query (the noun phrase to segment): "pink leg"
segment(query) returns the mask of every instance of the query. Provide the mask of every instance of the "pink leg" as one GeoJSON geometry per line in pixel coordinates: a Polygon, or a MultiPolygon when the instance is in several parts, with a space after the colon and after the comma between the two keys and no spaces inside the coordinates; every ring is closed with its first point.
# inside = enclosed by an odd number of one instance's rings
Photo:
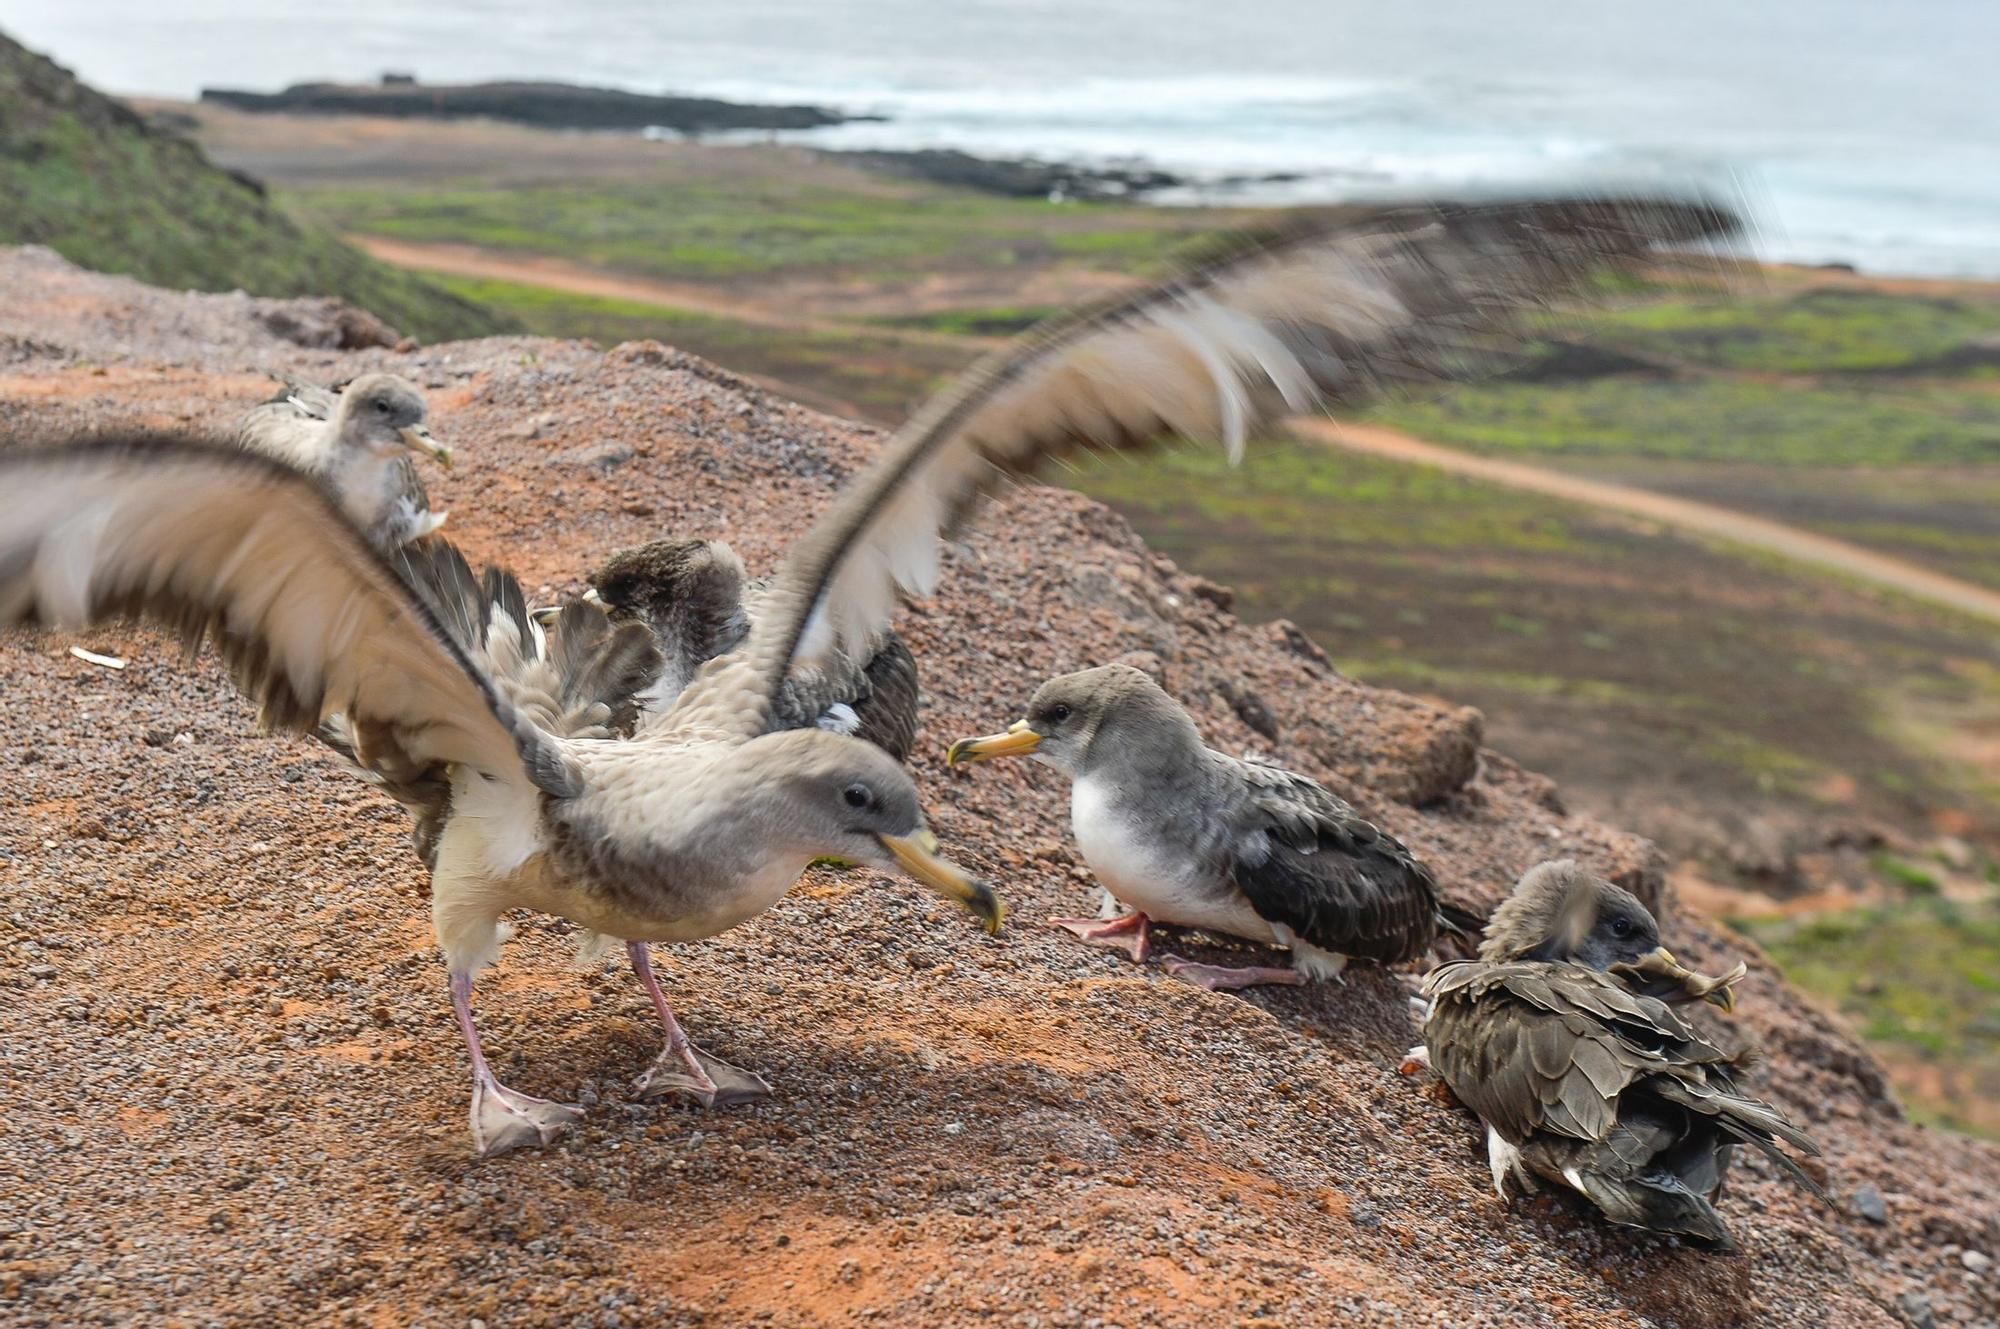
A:
{"type": "Polygon", "coordinates": [[[1136,912],[1110,919],[1051,917],[1048,923],[1063,928],[1091,944],[1124,951],[1134,963],[1144,963],[1151,953],[1150,936],[1150,920],[1143,912],[1136,912]]]}
{"type": "Polygon", "coordinates": [[[525,1095],[502,1084],[488,1067],[473,1019],[471,1004],[473,978],[470,973],[452,972],[448,981],[455,1014],[471,1059],[474,1081],[470,1118],[476,1153],[489,1157],[518,1147],[549,1144],[583,1116],[582,1108],[525,1095]]]}
{"type": "Polygon", "coordinates": [[[1192,962],[1180,957],[1169,957],[1163,963],[1163,968],[1173,977],[1210,991],[1233,990],[1256,985],[1300,985],[1309,981],[1307,976],[1292,968],[1262,967],[1227,968],[1192,962]]]}
{"type": "Polygon", "coordinates": [[[633,941],[627,947],[631,965],[654,1004],[667,1036],[666,1046],[634,1086],[635,1093],[648,1098],[670,1093],[684,1093],[698,1100],[705,1108],[769,1096],[770,1085],[757,1075],[731,1065],[695,1047],[678,1022],[653,973],[647,942],[633,941]]]}

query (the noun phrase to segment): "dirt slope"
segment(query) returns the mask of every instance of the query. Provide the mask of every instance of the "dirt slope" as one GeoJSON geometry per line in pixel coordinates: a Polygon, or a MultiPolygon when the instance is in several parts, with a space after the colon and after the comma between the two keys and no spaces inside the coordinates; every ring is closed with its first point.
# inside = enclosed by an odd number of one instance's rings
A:
{"type": "MultiPolygon", "coordinates": [[[[1784,986],[1753,947],[1696,918],[1669,913],[1674,948],[1703,967],[1750,961],[1738,1034],[1769,1049],[1768,1092],[1821,1137],[1838,1212],[1821,1211],[1754,1159],[1741,1163],[1725,1203],[1746,1253],[1722,1258],[1610,1230],[1555,1200],[1497,1202],[1472,1120],[1393,1070],[1411,1037],[1403,976],[1362,969],[1344,985],[1239,998],[1200,993],[1035,925],[1092,902],[1065,848],[1066,801],[1051,773],[1025,765],[945,772],[945,740],[1007,720],[1043,675],[1137,650],[1155,654],[1214,742],[1265,749],[1326,779],[1426,855],[1454,899],[1484,903],[1541,856],[1572,853],[1657,898],[1661,877],[1645,843],[1564,811],[1550,784],[1479,748],[1479,719],[1345,681],[1292,629],[1238,623],[1223,592],[1155,560],[1107,509],[1063,491],[1027,489],[951,553],[946,591],[903,618],[930,696],[917,770],[942,838],[1007,893],[1016,922],[996,940],[916,890],[863,873],[817,873],[754,925],[661,956],[665,979],[695,1037],[779,1086],[769,1103],[709,1115],[626,1100],[657,1039],[642,993],[626,974],[571,969],[566,926],[531,917],[481,991],[481,1019],[502,1073],[526,1090],[592,1102],[588,1124],[560,1148],[473,1163],[463,1122],[467,1079],[400,814],[304,743],[259,737],[222,680],[138,630],[100,631],[83,644],[130,659],[122,673],[72,659],[62,638],[0,636],[0,1111],[0,1324],[871,1325],[1990,1325],[2000,1313],[2000,1151],[1904,1123],[1876,1064],[1829,1018],[1784,986]],[[1849,1211],[1861,1187],[1883,1198],[1881,1223],[1849,1211]]],[[[227,300],[192,301],[0,255],[1,396],[9,429],[132,421],[220,425],[259,395],[258,365],[332,375],[390,366],[422,382],[461,466],[431,485],[468,550],[560,587],[607,548],[667,531],[725,533],[757,568],[873,450],[878,436],[767,397],[713,366],[657,349],[496,339],[404,354],[299,351],[227,300]]]]}

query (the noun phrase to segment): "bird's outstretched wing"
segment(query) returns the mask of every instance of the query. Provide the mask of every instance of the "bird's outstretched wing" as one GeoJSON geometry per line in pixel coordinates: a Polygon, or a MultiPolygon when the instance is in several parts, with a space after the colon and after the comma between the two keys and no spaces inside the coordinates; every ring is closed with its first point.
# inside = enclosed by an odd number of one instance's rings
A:
{"type": "Polygon", "coordinates": [[[1436,934],[1438,904],[1432,875],[1403,844],[1380,830],[1312,780],[1269,763],[1214,755],[1228,764],[1249,796],[1229,818],[1231,835],[1227,851],[1232,879],[1262,919],[1285,925],[1308,944],[1349,957],[1397,963],[1421,956],[1436,934]]]}
{"type": "Polygon", "coordinates": [[[191,648],[210,639],[267,727],[310,734],[335,713],[395,749],[394,764],[414,770],[440,763],[464,765],[497,780],[527,783],[554,797],[580,794],[582,779],[558,738],[537,724],[471,656],[426,600],[413,592],[309,479],[264,458],[162,435],[93,439],[57,448],[0,452],[0,623],[37,622],[73,627],[116,617],[149,619],[178,632],[191,648]]]}
{"type": "Polygon", "coordinates": [[[889,620],[900,593],[928,594],[939,573],[939,538],[982,496],[1073,451],[1142,448],[1171,435],[1224,439],[1234,453],[1250,430],[1281,411],[1360,403],[1395,385],[1460,377],[1480,369],[1520,326],[1522,317],[1608,268],[1645,262],[1658,245],[1689,245],[1726,235],[1738,227],[1728,210],[1700,202],[1594,198],[1457,207],[1427,206],[1325,220],[1254,238],[1168,284],[1055,321],[975,366],[898,430],[878,462],[789,552],[758,625],[740,650],[717,660],[681,695],[677,726],[747,736],[758,731],[773,694],[795,660],[839,649],[861,656],[889,620]]]}

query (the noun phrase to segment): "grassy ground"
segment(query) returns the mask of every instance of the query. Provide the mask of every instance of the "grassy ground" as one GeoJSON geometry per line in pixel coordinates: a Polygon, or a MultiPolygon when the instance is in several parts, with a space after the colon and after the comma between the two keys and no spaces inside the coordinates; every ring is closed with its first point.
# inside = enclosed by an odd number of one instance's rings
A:
{"type": "Polygon", "coordinates": [[[156,284],[210,290],[244,289],[263,295],[335,294],[375,312],[403,331],[427,339],[483,335],[506,329],[507,322],[402,270],[373,261],[320,226],[296,220],[266,197],[262,188],[217,169],[188,142],[151,132],[127,109],[76,84],[67,73],[0,36],[0,241],[45,243],[78,264],[104,271],[127,273],[156,284]]]}
{"type": "Polygon", "coordinates": [[[1399,405],[1381,412],[1383,420],[1434,441],[1488,453],[1508,454],[1750,510],[1876,548],[1995,586],[2000,580],[2000,293],[1970,286],[1953,293],[1808,287],[1734,299],[1656,293],[1562,326],[1565,338],[1655,364],[1664,372],[1561,382],[1502,382],[1399,405]]]}
{"type": "Polygon", "coordinates": [[[574,294],[524,284],[435,274],[431,281],[543,335],[588,338],[608,347],[622,341],[649,338],[676,345],[740,372],[775,380],[817,405],[885,423],[897,420],[966,363],[970,355],[910,341],[887,329],[857,328],[848,333],[784,332],[651,303],[574,294]]]}
{"type": "Polygon", "coordinates": [[[344,230],[418,241],[469,244],[521,253],[550,254],[644,276],[677,280],[718,280],[835,273],[872,281],[914,281],[944,270],[1012,271],[1055,263],[1137,274],[1158,271],[1200,225],[1198,219],[1131,207],[1083,207],[991,197],[913,184],[890,190],[864,192],[778,176],[745,180],[601,182],[587,187],[538,188],[482,183],[418,194],[398,188],[318,187],[295,192],[296,203],[344,230]]]}
{"type": "Polygon", "coordinates": [[[1862,1036],[1890,1062],[1914,1114],[1933,1123],[2000,1138],[2000,906],[1954,904],[1933,898],[1920,898],[1900,907],[1853,910],[1792,920],[1738,919],[1731,922],[1757,938],[1795,981],[1842,1012],[1862,1036]]]}

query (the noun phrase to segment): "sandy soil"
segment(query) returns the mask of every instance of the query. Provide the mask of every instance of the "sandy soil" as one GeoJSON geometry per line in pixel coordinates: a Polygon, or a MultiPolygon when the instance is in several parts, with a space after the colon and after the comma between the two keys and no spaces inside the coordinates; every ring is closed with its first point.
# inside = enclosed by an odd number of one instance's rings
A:
{"type": "MultiPolygon", "coordinates": [[[[1353,684],[1289,625],[1239,623],[1226,590],[1179,574],[1102,506],[1061,490],[1027,489],[950,552],[946,590],[900,623],[924,668],[928,707],[916,771],[942,838],[1010,897],[1015,924],[992,940],[924,894],[866,873],[817,873],[753,925],[661,956],[663,975],[697,1039],[776,1082],[773,1101],[711,1114],[632,1102],[625,1091],[657,1043],[642,993],[626,974],[571,969],[566,926],[532,917],[481,990],[482,1022],[502,1073],[528,1091],[583,1098],[587,1124],[559,1147],[480,1163],[467,1156],[464,1065],[400,814],[308,744],[259,736],[219,675],[140,630],[101,630],[80,643],[131,662],[115,672],[70,657],[70,640],[15,631],[0,639],[0,1063],[0,1324],[1567,1326],[1992,1324],[2000,1314],[2000,1149],[1907,1124],[1876,1062],[1740,938],[1671,908],[1649,845],[1563,809],[1552,784],[1479,747],[1480,717],[1353,684]],[[1411,1038],[1407,976],[1362,968],[1341,985],[1230,997],[1200,993],[1036,925],[1091,903],[1054,775],[1031,766],[944,770],[944,742],[1008,719],[1047,673],[1136,651],[1152,652],[1213,742],[1264,749],[1328,781],[1424,854],[1455,901],[1490,903],[1519,870],[1552,853],[1576,854],[1661,903],[1675,950],[1703,968],[1748,961],[1742,1018],[1721,1031],[1767,1049],[1766,1091],[1825,1142],[1829,1211],[1746,1159],[1724,1200],[1745,1253],[1720,1257],[1613,1230],[1556,1199],[1496,1200],[1473,1121],[1394,1067],[1411,1038]],[[1245,725],[1261,706],[1277,721],[1275,744],[1245,725]],[[1880,1222],[1855,1212],[1857,1191],[1881,1197],[1880,1222]]],[[[667,532],[726,534],[760,568],[877,446],[877,436],[773,399],[711,365],[643,344],[610,351],[529,339],[341,355],[291,347],[226,299],[172,296],[0,256],[1,402],[10,433],[130,421],[220,426],[257,398],[261,365],[329,375],[390,366],[422,383],[461,465],[431,485],[470,554],[513,564],[533,586],[566,586],[603,550],[667,532]]]]}

